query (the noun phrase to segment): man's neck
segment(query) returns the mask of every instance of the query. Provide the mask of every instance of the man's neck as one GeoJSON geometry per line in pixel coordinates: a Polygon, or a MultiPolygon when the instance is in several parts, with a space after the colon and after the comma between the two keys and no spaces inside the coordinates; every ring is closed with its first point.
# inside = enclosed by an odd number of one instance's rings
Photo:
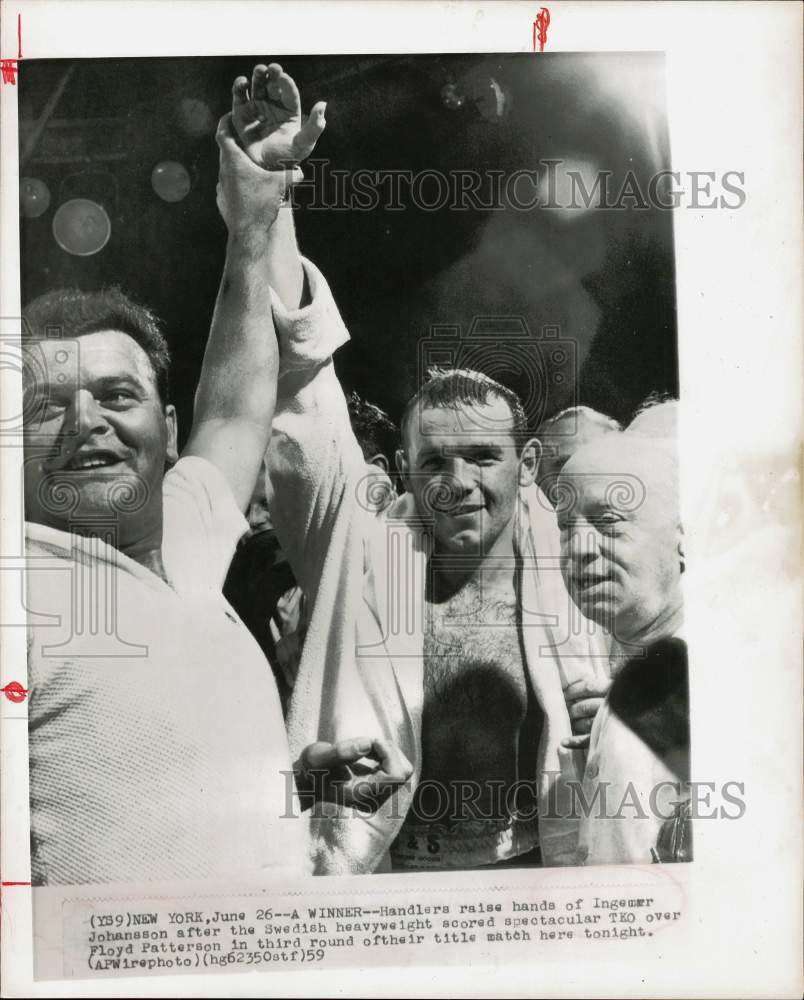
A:
{"type": "Polygon", "coordinates": [[[482,586],[484,591],[497,591],[510,588],[515,568],[513,538],[513,531],[506,531],[496,541],[488,552],[480,554],[465,554],[445,552],[436,546],[431,559],[433,600],[442,602],[470,585],[482,586]]]}
{"type": "Polygon", "coordinates": [[[162,558],[161,537],[157,540],[152,539],[143,539],[129,545],[119,545],[120,551],[128,557],[149,570],[166,582],[169,582],[167,576],[162,558]]]}

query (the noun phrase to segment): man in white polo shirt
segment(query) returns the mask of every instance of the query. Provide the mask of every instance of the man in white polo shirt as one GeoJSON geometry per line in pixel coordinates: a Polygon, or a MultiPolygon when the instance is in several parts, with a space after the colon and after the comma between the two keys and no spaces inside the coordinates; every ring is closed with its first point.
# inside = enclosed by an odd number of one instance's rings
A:
{"type": "MultiPolygon", "coordinates": [[[[193,427],[179,459],[175,412],[167,397],[168,348],[153,316],[115,289],[92,293],[69,290],[46,294],[26,309],[25,465],[32,880],[35,885],[259,876],[274,869],[286,878],[308,871],[306,821],[288,817],[292,767],[275,681],[260,648],[223,598],[221,588],[235,545],[248,526],[244,517],[270,436],[279,361],[268,284],[250,280],[264,253],[292,171],[264,172],[238,147],[228,115],[218,128],[221,170],[217,201],[229,232],[225,267],[196,396],[193,427]],[[248,286],[256,320],[243,322],[240,301],[248,286]]],[[[320,766],[361,757],[371,740],[340,747],[317,747],[313,758],[320,766]]]]}

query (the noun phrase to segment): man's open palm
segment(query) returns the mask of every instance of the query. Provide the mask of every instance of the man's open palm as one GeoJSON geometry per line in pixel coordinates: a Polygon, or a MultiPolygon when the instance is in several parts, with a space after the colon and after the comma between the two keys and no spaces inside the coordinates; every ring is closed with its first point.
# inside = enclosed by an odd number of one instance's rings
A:
{"type": "Polygon", "coordinates": [[[236,79],[233,86],[232,116],[235,129],[244,149],[257,164],[268,170],[284,168],[297,164],[309,156],[325,127],[325,102],[317,102],[306,121],[302,122],[301,103],[299,92],[293,79],[276,62],[266,66],[261,64],[254,67],[250,91],[248,80],[241,76],[236,79]]]}

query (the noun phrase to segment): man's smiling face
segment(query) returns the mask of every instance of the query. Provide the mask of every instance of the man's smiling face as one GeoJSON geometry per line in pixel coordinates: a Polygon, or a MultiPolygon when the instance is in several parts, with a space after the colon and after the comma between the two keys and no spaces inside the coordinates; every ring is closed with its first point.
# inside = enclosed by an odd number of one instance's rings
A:
{"type": "Polygon", "coordinates": [[[77,523],[85,530],[111,522],[117,529],[117,544],[124,548],[162,531],[162,481],[166,464],[176,460],[175,412],[162,404],[149,357],[131,336],[113,329],[87,334],[73,340],[47,339],[25,343],[31,360],[24,383],[26,422],[25,501],[26,519],[64,530],[74,530],[77,523]]]}
{"type": "Polygon", "coordinates": [[[505,399],[494,398],[484,405],[460,404],[456,408],[438,407],[422,409],[415,414],[407,430],[405,467],[403,471],[420,513],[432,519],[437,547],[446,553],[485,556],[492,552],[494,546],[509,534],[513,521],[519,486],[532,483],[532,469],[523,467],[514,435],[513,418],[505,399]]]}

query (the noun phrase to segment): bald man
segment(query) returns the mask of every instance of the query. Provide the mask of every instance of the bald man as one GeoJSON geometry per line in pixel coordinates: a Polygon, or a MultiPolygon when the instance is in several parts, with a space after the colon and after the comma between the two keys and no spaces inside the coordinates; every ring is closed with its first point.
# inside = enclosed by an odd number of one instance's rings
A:
{"type": "Polygon", "coordinates": [[[686,646],[681,636],[683,616],[681,581],[684,563],[678,496],[677,462],[673,443],[626,431],[577,450],[560,474],[558,513],[566,586],[582,614],[611,630],[614,641],[615,679],[593,724],[583,785],[582,817],[578,851],[578,863],[607,864],[689,860],[692,855],[685,783],[689,781],[689,720],[686,646]]]}
{"type": "Polygon", "coordinates": [[[605,435],[622,431],[622,425],[614,418],[583,405],[566,408],[543,422],[535,434],[543,447],[538,472],[539,487],[546,490],[546,496],[551,497],[549,486],[571,456],[580,448],[605,435]]]}
{"type": "Polygon", "coordinates": [[[660,439],[676,439],[678,427],[679,401],[671,397],[657,397],[649,396],[635,412],[627,428],[629,432],[637,433],[660,439]]]}

